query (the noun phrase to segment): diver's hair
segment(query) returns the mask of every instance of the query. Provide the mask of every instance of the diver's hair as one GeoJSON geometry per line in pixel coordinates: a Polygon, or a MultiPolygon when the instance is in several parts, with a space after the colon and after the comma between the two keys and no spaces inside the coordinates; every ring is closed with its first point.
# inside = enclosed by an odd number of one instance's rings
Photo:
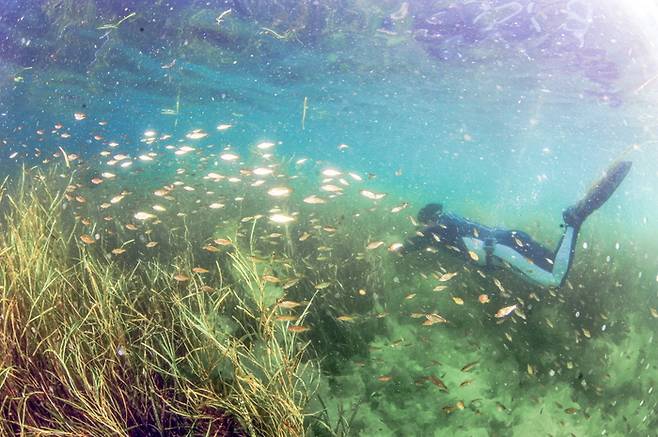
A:
{"type": "Polygon", "coordinates": [[[425,224],[429,223],[433,219],[441,214],[443,210],[443,205],[436,203],[429,203],[419,210],[417,217],[418,222],[425,224]]]}

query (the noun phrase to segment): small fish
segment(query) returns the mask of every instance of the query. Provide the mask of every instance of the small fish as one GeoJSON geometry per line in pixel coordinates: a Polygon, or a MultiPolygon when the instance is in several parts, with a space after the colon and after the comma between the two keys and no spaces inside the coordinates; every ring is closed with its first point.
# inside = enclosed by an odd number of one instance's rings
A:
{"type": "Polygon", "coordinates": [[[473,251],[468,251],[469,256],[473,261],[477,261],[479,260],[479,256],[473,251]]]}
{"type": "Polygon", "coordinates": [[[292,279],[283,284],[282,288],[285,290],[286,290],[296,285],[300,280],[299,278],[295,278],[293,279],[292,279]]]}
{"type": "Polygon", "coordinates": [[[213,240],[213,242],[221,246],[227,246],[232,245],[232,242],[230,240],[226,239],[220,239],[222,238],[213,240]]]}
{"type": "Polygon", "coordinates": [[[187,139],[194,140],[201,139],[207,136],[209,134],[199,129],[197,129],[185,135],[187,139]]]}
{"type": "Polygon", "coordinates": [[[503,318],[507,316],[513,312],[518,306],[519,305],[515,304],[510,306],[504,307],[498,310],[495,315],[496,318],[503,318]]]}
{"type": "Polygon", "coordinates": [[[104,182],[105,181],[101,178],[95,177],[91,179],[91,183],[95,185],[98,185],[104,182]]]}
{"type": "Polygon", "coordinates": [[[192,267],[192,272],[199,274],[206,273],[207,273],[210,271],[206,269],[201,267],[194,267],[193,269],[192,267]]]}
{"type": "Polygon", "coordinates": [[[387,382],[391,381],[392,377],[389,375],[382,375],[378,377],[377,380],[381,382],[387,382]]]}
{"type": "Polygon", "coordinates": [[[96,241],[93,237],[87,234],[84,234],[80,236],[80,239],[83,243],[88,244],[94,244],[96,241]]]}
{"type": "Polygon", "coordinates": [[[275,143],[267,141],[257,144],[256,147],[260,150],[267,150],[275,146],[275,143]]]}
{"type": "Polygon", "coordinates": [[[288,331],[295,333],[302,333],[310,330],[310,328],[302,325],[292,325],[287,328],[288,331]]]}
{"type": "Polygon", "coordinates": [[[477,361],[471,362],[463,366],[461,369],[462,372],[469,372],[479,364],[479,360],[477,361]]]}
{"type": "Polygon", "coordinates": [[[289,315],[278,315],[274,317],[276,321],[291,322],[295,321],[299,318],[297,316],[289,315]]]}
{"type": "Polygon", "coordinates": [[[180,273],[173,276],[174,279],[179,282],[184,282],[189,281],[190,278],[187,276],[183,274],[180,273]]]}
{"type": "Polygon", "coordinates": [[[274,214],[269,217],[269,219],[273,222],[279,224],[287,224],[295,220],[294,217],[282,214],[274,214]]]}
{"type": "Polygon", "coordinates": [[[220,159],[221,159],[224,161],[230,162],[239,159],[239,156],[235,154],[228,152],[227,152],[220,155],[220,159]]]}
{"type": "Polygon", "coordinates": [[[212,253],[216,253],[221,251],[220,249],[212,245],[208,244],[202,247],[202,248],[207,251],[212,253]]]}
{"type": "Polygon", "coordinates": [[[442,407],[442,412],[443,410],[446,415],[452,414],[456,409],[456,407],[448,405],[449,406],[446,406],[442,407]]]}
{"type": "Polygon", "coordinates": [[[437,386],[440,390],[445,392],[448,393],[449,391],[447,387],[442,380],[434,375],[428,375],[428,380],[433,384],[437,386]]]}
{"type": "Polygon", "coordinates": [[[439,323],[447,323],[448,321],[444,318],[438,314],[434,313],[430,314],[426,314],[425,316],[426,320],[423,323],[424,326],[430,326],[439,323]]]}
{"type": "Polygon", "coordinates": [[[267,194],[273,197],[285,197],[289,195],[292,191],[290,188],[284,187],[273,187],[267,191],[267,194]]]}
{"type": "Polygon", "coordinates": [[[158,244],[158,242],[152,241],[149,242],[145,244],[147,245],[144,245],[148,248],[152,248],[157,246],[158,244]]]}
{"type": "Polygon", "coordinates": [[[464,304],[464,300],[463,299],[459,297],[453,296],[452,299],[453,300],[455,304],[459,305],[463,305],[464,304]]]}
{"type": "Polygon", "coordinates": [[[152,214],[144,212],[139,212],[134,215],[134,217],[135,219],[140,220],[146,220],[155,218],[156,216],[152,214]]]}
{"type": "Polygon", "coordinates": [[[390,245],[389,245],[387,249],[390,252],[397,252],[401,249],[402,249],[404,245],[401,243],[394,243],[390,245]]]}
{"type": "Polygon", "coordinates": [[[448,288],[444,285],[438,285],[433,288],[433,291],[438,292],[442,291],[448,288]]]}
{"type": "Polygon", "coordinates": [[[119,255],[125,253],[126,251],[126,249],[120,248],[116,248],[112,250],[111,253],[115,255],[119,255]]]}
{"type": "Polygon", "coordinates": [[[329,282],[322,282],[320,283],[315,285],[314,288],[318,290],[324,289],[330,286],[332,284],[329,282]]]}
{"type": "Polygon", "coordinates": [[[472,379],[469,379],[465,380],[459,384],[459,387],[464,387],[471,384],[474,380],[472,379]]]}
{"type": "Polygon", "coordinates": [[[125,225],[125,228],[129,230],[134,231],[138,230],[138,227],[135,225],[131,223],[129,223],[125,225]]]}
{"type": "Polygon", "coordinates": [[[345,322],[351,322],[355,320],[356,319],[354,316],[346,315],[342,315],[337,317],[337,320],[345,322]]]}
{"type": "Polygon", "coordinates": [[[285,300],[287,301],[282,301],[277,304],[278,307],[286,309],[293,309],[300,306],[302,304],[301,303],[293,301],[291,301],[285,300]]]}
{"type": "Polygon", "coordinates": [[[326,169],[321,172],[323,176],[330,178],[333,178],[341,175],[343,173],[339,171],[338,170],[329,168],[330,169],[326,169]]]}
{"type": "Polygon", "coordinates": [[[379,200],[386,196],[386,194],[384,193],[377,193],[367,190],[361,190],[360,193],[363,196],[371,200],[379,200]]]}
{"type": "Polygon", "coordinates": [[[459,273],[455,272],[453,273],[446,273],[441,275],[438,279],[440,282],[444,282],[448,281],[454,277],[459,273]]]}
{"type": "Polygon", "coordinates": [[[85,119],[86,118],[86,114],[80,112],[76,112],[75,114],[74,112],[74,118],[76,121],[80,121],[85,119]]]}
{"type": "Polygon", "coordinates": [[[658,311],[657,309],[652,307],[651,309],[650,307],[650,312],[652,316],[652,317],[657,318],[658,318],[658,311]]]}
{"type": "Polygon", "coordinates": [[[270,275],[263,275],[262,279],[263,279],[264,282],[273,283],[279,283],[280,281],[280,279],[274,276],[270,275]]]}
{"type": "Polygon", "coordinates": [[[217,130],[220,131],[224,131],[229,129],[233,126],[230,124],[220,124],[217,126],[217,130]]]}
{"type": "Polygon", "coordinates": [[[565,409],[564,412],[568,414],[576,414],[579,410],[576,408],[570,407],[565,409]]]}
{"type": "Polygon", "coordinates": [[[321,186],[320,185],[320,189],[327,192],[337,193],[342,191],[343,190],[342,188],[332,184],[325,184],[321,186]]]}
{"type": "Polygon", "coordinates": [[[370,243],[366,246],[367,251],[368,250],[373,250],[378,248],[384,245],[384,242],[382,241],[375,241],[370,243]]]}
{"type": "Polygon", "coordinates": [[[487,294],[480,294],[478,298],[478,300],[481,304],[485,304],[490,302],[490,298],[489,297],[487,294]]]}
{"type": "Polygon", "coordinates": [[[404,297],[405,299],[406,300],[410,300],[416,297],[417,294],[416,293],[412,293],[410,294],[409,294],[404,297]]]}
{"type": "Polygon", "coordinates": [[[308,232],[304,232],[298,239],[300,241],[305,241],[311,236],[308,232]]]}

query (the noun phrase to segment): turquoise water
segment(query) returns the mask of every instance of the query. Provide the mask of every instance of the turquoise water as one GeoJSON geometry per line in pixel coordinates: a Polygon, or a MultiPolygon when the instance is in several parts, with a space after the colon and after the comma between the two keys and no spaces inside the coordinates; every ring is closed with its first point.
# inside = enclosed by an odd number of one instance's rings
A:
{"type": "MultiPolygon", "coordinates": [[[[436,259],[380,253],[366,270],[339,279],[350,292],[352,301],[334,303],[355,312],[390,314],[309,337],[325,367],[318,392],[325,405],[313,399],[308,411],[326,409],[332,421],[340,407],[357,406],[349,435],[638,435],[656,435],[656,318],[648,309],[658,307],[658,240],[656,232],[658,172],[654,106],[658,93],[655,50],[638,15],[611,2],[597,3],[583,46],[554,52],[537,48],[543,33],[553,38],[561,27],[551,21],[568,2],[544,2],[543,31],[533,37],[514,41],[503,32],[474,44],[461,36],[437,57],[413,32],[411,17],[399,21],[395,36],[376,31],[382,18],[398,10],[402,2],[346,2],[363,13],[364,24],[356,28],[332,2],[335,23],[313,33],[306,28],[284,41],[266,30],[298,27],[294,18],[263,17],[266,1],[242,11],[237,4],[136,5],[124,10],[99,5],[90,22],[64,12],[83,13],[64,2],[47,16],[48,29],[37,33],[37,13],[18,21],[26,6],[14,5],[1,22],[8,41],[2,63],[0,165],[9,175],[24,165],[45,166],[42,160],[63,161],[57,147],[81,157],[79,172],[86,180],[106,170],[117,174],[114,186],[85,187],[87,203],[99,204],[122,190],[132,190],[135,201],[116,212],[128,216],[156,201],[149,192],[180,179],[198,191],[177,199],[177,211],[199,217],[198,234],[211,224],[269,211],[247,184],[216,193],[224,202],[240,194],[249,206],[214,210],[201,192],[207,172],[238,173],[218,158],[224,147],[249,159],[246,168],[260,163],[256,143],[275,141],[275,159],[292,163],[286,168],[297,195],[285,207],[338,226],[340,237],[364,245],[369,241],[399,242],[416,230],[407,218],[428,202],[439,201],[448,210],[491,226],[525,230],[552,250],[561,236],[562,210],[577,201],[612,162],[622,157],[633,161],[633,169],[616,194],[584,224],[567,286],[550,293],[501,272],[503,287],[495,308],[523,299],[525,315],[498,325],[491,309],[477,303],[479,293],[497,294],[495,285],[461,260],[441,253],[436,259]],[[359,174],[365,180],[351,183],[350,192],[333,208],[301,204],[301,198],[316,193],[326,167],[359,174]],[[588,77],[575,61],[582,51],[599,49],[620,73],[603,84],[588,77]],[[463,306],[433,291],[433,272],[459,272],[449,294],[467,301],[463,306]],[[437,310],[452,324],[428,331],[408,314],[437,310]],[[113,140],[120,144],[110,152],[128,154],[133,166],[109,168],[101,153],[113,140]],[[365,277],[377,286],[377,295],[361,308],[354,295],[365,277]],[[366,201],[357,191],[365,188],[388,195],[379,202],[366,201]],[[102,24],[117,21],[134,11],[138,14],[103,36],[102,24]],[[177,157],[165,145],[193,145],[195,152],[177,157]],[[149,144],[143,141],[149,130],[172,137],[149,144]],[[447,393],[431,383],[428,375],[439,376],[450,389],[447,393]],[[194,128],[209,133],[198,141],[185,138],[194,128]],[[149,152],[158,154],[154,161],[142,162],[136,157],[149,152]],[[389,211],[404,201],[410,206],[399,215],[389,211]],[[218,25],[214,18],[231,7],[233,11],[218,25]],[[470,362],[478,362],[472,371],[460,370],[470,362]],[[217,131],[218,124],[231,124],[227,131],[217,131]],[[76,121],[73,113],[85,113],[85,119],[76,121]]],[[[410,2],[415,19],[431,8],[450,10],[449,2],[410,2]]],[[[336,250],[332,258],[349,262],[355,254],[336,250]]],[[[177,223],[173,207],[160,218],[177,223]]],[[[318,426],[308,425],[308,435],[323,435],[318,426]]],[[[500,7],[504,2],[480,2],[500,7]]]]}

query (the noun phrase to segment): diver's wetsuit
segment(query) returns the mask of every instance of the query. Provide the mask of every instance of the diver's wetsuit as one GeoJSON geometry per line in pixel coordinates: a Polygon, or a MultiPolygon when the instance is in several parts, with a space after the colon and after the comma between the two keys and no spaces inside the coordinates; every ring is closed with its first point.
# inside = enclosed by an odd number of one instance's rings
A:
{"type": "Polygon", "coordinates": [[[556,250],[552,252],[535,241],[527,234],[521,231],[496,229],[487,227],[456,215],[442,213],[442,206],[436,203],[427,205],[419,211],[418,220],[427,226],[420,232],[406,241],[399,251],[403,253],[430,247],[444,247],[457,251],[467,260],[488,268],[506,267],[530,281],[543,287],[556,287],[562,285],[572,264],[578,232],[584,220],[607,201],[628,174],[632,165],[630,161],[619,160],[613,163],[580,201],[563,212],[565,226],[563,236],[556,250]]]}
{"type": "Polygon", "coordinates": [[[490,228],[453,214],[439,213],[431,226],[426,227],[416,235],[406,241],[402,249],[402,253],[433,247],[449,248],[458,252],[469,261],[488,268],[508,267],[513,271],[530,281],[544,287],[557,287],[563,284],[572,262],[578,233],[578,228],[566,225],[561,241],[554,253],[532,239],[527,233],[521,231],[490,228]]]}

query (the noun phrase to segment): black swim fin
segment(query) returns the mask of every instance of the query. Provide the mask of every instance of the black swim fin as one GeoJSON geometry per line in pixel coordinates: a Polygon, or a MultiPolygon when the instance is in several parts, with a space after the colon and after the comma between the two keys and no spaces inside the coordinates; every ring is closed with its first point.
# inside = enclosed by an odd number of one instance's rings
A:
{"type": "Polygon", "coordinates": [[[632,161],[618,161],[608,168],[603,177],[593,185],[583,199],[573,206],[566,209],[563,214],[564,221],[566,225],[578,228],[587,217],[594,211],[604,204],[612,195],[627,175],[632,165],[632,161]]]}

